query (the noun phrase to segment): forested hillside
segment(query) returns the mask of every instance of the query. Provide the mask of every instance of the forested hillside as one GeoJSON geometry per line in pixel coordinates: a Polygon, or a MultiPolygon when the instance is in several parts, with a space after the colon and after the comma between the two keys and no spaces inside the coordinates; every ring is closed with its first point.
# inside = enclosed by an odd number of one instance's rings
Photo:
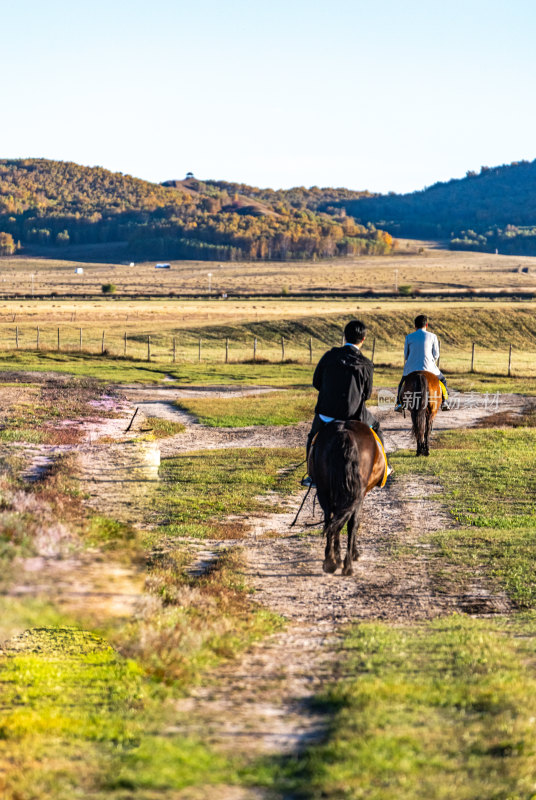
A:
{"type": "Polygon", "coordinates": [[[296,189],[279,192],[223,182],[202,182],[192,178],[182,181],[172,180],[159,185],[103,169],[42,159],[0,160],[0,254],[11,254],[18,248],[36,245],[41,247],[126,242],[125,254],[137,259],[187,258],[224,260],[317,258],[351,254],[386,254],[393,248],[392,236],[372,226],[357,224],[338,203],[360,195],[341,189],[296,189]]]}
{"type": "Polygon", "coordinates": [[[448,238],[453,249],[497,250],[502,253],[536,254],[536,162],[522,161],[494,168],[482,167],[479,173],[468,172],[465,178],[437,184],[418,192],[404,195],[392,194],[341,201],[341,205],[360,222],[386,226],[393,234],[430,238],[448,238]]]}

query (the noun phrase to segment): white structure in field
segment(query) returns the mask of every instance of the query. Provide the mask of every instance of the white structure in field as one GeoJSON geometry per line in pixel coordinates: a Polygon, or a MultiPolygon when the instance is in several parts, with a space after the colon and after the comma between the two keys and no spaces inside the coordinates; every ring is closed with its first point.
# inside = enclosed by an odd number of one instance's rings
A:
{"type": "Polygon", "coordinates": [[[155,265],[155,269],[170,269],[171,267],[172,266],[168,263],[158,263],[155,265]]]}
{"type": "Polygon", "coordinates": [[[84,270],[82,267],[78,267],[76,268],[75,269],[75,274],[80,275],[84,274],[84,270]]]}

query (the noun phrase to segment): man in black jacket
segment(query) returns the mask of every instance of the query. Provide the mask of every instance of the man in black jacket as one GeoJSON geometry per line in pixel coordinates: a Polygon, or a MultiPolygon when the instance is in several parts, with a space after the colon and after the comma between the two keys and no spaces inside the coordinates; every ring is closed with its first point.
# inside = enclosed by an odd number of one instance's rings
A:
{"type": "MultiPolygon", "coordinates": [[[[370,426],[384,444],[383,437],[379,421],[367,410],[365,403],[371,397],[373,380],[373,363],[361,353],[360,348],[365,338],[366,326],[358,320],[351,320],[344,329],[345,344],[341,347],[333,348],[322,356],[314,372],[313,385],[319,392],[313,423],[307,441],[307,455],[316,433],[326,424],[334,420],[359,420],[370,426]]],[[[313,480],[307,475],[302,481],[302,485],[310,486],[313,480]]],[[[388,466],[388,474],[392,473],[392,468],[388,466]]]]}

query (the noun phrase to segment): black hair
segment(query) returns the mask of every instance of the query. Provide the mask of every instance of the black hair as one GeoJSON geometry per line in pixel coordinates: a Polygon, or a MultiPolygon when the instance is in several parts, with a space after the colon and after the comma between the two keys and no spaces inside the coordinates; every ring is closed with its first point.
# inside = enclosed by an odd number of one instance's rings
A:
{"type": "Polygon", "coordinates": [[[416,329],[420,329],[425,327],[428,322],[428,318],[426,315],[422,314],[416,317],[414,321],[415,327],[416,329]]]}
{"type": "Polygon", "coordinates": [[[366,331],[366,327],[364,323],[358,320],[352,320],[345,325],[344,336],[347,343],[354,344],[359,344],[365,337],[366,331]]]}

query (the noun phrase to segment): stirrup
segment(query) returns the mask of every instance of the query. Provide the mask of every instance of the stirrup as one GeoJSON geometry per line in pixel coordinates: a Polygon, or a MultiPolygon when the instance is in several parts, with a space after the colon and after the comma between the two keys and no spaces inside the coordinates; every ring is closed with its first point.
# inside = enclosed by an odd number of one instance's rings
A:
{"type": "Polygon", "coordinates": [[[440,409],[443,411],[450,411],[451,409],[450,404],[449,406],[448,400],[444,399],[441,404],[440,409]]]}
{"type": "Polygon", "coordinates": [[[301,479],[301,484],[303,487],[310,488],[316,488],[316,485],[310,476],[306,476],[301,479]]]}
{"type": "Polygon", "coordinates": [[[397,403],[394,407],[394,409],[393,410],[398,413],[403,413],[404,409],[404,407],[402,403],[397,403]]]}

